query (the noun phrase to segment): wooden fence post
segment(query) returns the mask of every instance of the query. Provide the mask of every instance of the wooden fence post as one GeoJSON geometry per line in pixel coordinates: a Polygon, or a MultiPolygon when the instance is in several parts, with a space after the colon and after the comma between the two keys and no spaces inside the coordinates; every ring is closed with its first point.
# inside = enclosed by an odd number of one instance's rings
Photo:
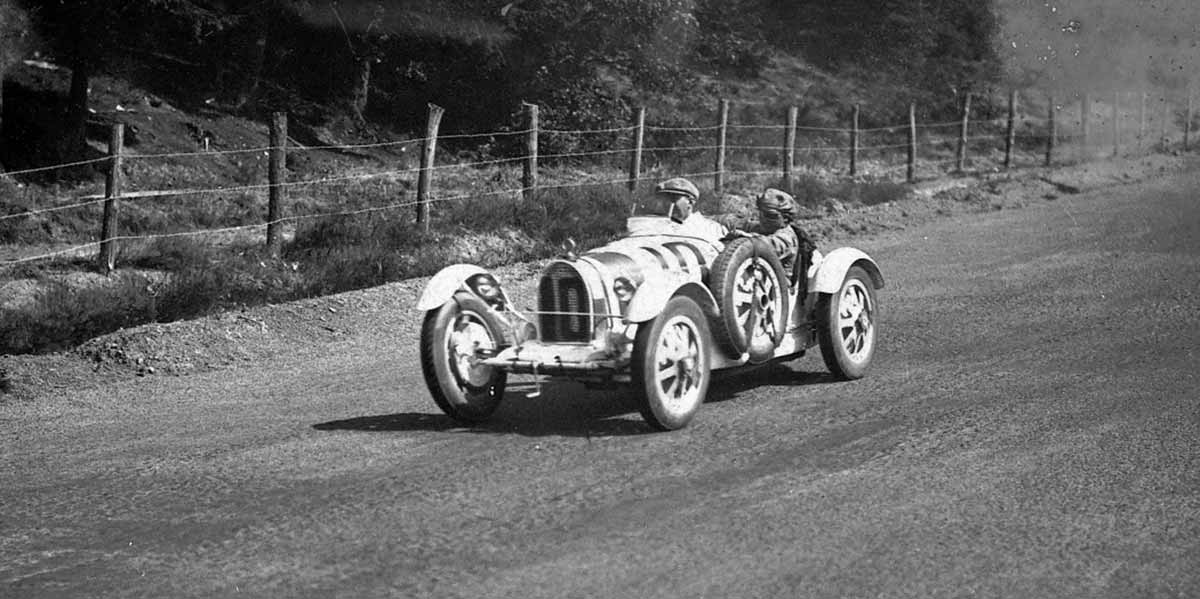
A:
{"type": "Polygon", "coordinates": [[[915,183],[915,168],[917,147],[916,108],[915,102],[909,104],[908,118],[909,122],[908,131],[908,143],[906,173],[906,181],[909,183],[915,183]]]}
{"type": "Polygon", "coordinates": [[[784,144],[783,159],[783,178],[785,188],[791,193],[793,185],[796,139],[798,116],[798,108],[795,106],[790,106],[787,112],[787,117],[784,144]]]}
{"type": "Polygon", "coordinates": [[[1169,148],[1169,134],[1168,130],[1169,120],[1169,103],[1165,91],[1161,97],[1162,109],[1162,115],[1160,133],[1160,145],[1161,151],[1167,151],[1169,148]]]}
{"type": "Polygon", "coordinates": [[[856,103],[852,107],[850,138],[849,173],[851,177],[856,176],[857,172],[857,161],[859,149],[859,140],[860,132],[859,128],[860,116],[860,104],[856,103]]]}
{"type": "Polygon", "coordinates": [[[971,93],[966,93],[962,105],[961,121],[960,128],[957,152],[956,171],[960,172],[964,171],[966,159],[969,123],[969,118],[971,103],[971,93]]]}
{"type": "Polygon", "coordinates": [[[417,212],[416,219],[423,231],[428,232],[430,228],[429,194],[431,182],[431,170],[434,165],[436,149],[436,142],[441,119],[444,113],[444,108],[431,103],[428,106],[428,115],[426,132],[422,151],[417,190],[417,212]]]}
{"type": "Polygon", "coordinates": [[[266,242],[269,252],[273,255],[278,255],[281,243],[280,228],[280,220],[282,216],[282,206],[286,196],[285,184],[286,180],[287,113],[281,112],[274,112],[270,124],[270,144],[268,170],[268,180],[269,186],[266,242]]]}
{"type": "Polygon", "coordinates": [[[1188,150],[1192,144],[1192,86],[1188,85],[1188,111],[1186,115],[1186,119],[1183,120],[1183,151],[1188,151],[1188,150]]]}
{"type": "Polygon", "coordinates": [[[1011,168],[1013,151],[1015,143],[1015,127],[1016,113],[1017,93],[1016,89],[1012,89],[1009,94],[1005,146],[1004,169],[1007,170],[1011,168]]]}
{"type": "Polygon", "coordinates": [[[629,179],[627,184],[629,191],[632,195],[636,195],[640,176],[644,143],[645,120],[646,112],[645,107],[639,107],[636,116],[636,121],[634,133],[634,147],[629,169],[629,179]]]}
{"type": "Polygon", "coordinates": [[[1081,117],[1080,121],[1082,141],[1082,150],[1084,154],[1084,159],[1088,159],[1088,150],[1090,146],[1090,95],[1085,92],[1081,97],[1080,103],[1081,117]]]}
{"type": "Polygon", "coordinates": [[[1113,157],[1118,157],[1120,153],[1120,91],[1114,91],[1113,96],[1113,104],[1111,114],[1111,131],[1113,147],[1113,157]]]}
{"type": "Polygon", "coordinates": [[[1147,93],[1144,89],[1141,94],[1139,113],[1139,124],[1137,140],[1137,147],[1140,152],[1144,147],[1144,142],[1147,118],[1147,93]]]}
{"type": "Polygon", "coordinates": [[[714,182],[714,194],[720,194],[723,188],[727,139],[728,119],[730,104],[729,100],[725,99],[721,99],[719,105],[718,128],[718,145],[715,165],[714,182]]]}
{"type": "Polygon", "coordinates": [[[1052,166],[1053,162],[1053,156],[1056,143],[1057,131],[1057,123],[1056,118],[1057,108],[1053,94],[1048,95],[1048,112],[1047,137],[1045,153],[1045,166],[1052,166]]]}
{"type": "Polygon", "coordinates": [[[113,238],[117,233],[119,206],[122,183],[121,167],[122,163],[124,127],[122,123],[114,123],[111,129],[108,151],[110,158],[109,168],[106,176],[105,193],[100,249],[100,261],[107,275],[115,269],[116,247],[116,242],[113,238]]]}
{"type": "Polygon", "coordinates": [[[538,161],[539,107],[535,104],[525,103],[526,113],[527,131],[526,142],[526,157],[523,170],[523,188],[522,193],[524,200],[528,201],[533,199],[538,183],[538,161]]]}

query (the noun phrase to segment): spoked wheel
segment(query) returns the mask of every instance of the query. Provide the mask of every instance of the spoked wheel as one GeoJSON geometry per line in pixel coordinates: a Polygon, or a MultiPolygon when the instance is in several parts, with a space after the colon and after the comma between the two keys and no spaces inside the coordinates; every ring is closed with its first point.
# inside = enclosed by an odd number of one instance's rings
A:
{"type": "Polygon", "coordinates": [[[480,363],[480,351],[493,352],[498,349],[502,339],[501,328],[490,315],[487,304],[469,293],[459,293],[439,308],[427,311],[423,325],[420,342],[421,363],[425,381],[438,407],[450,417],[463,423],[476,423],[484,421],[495,411],[503,397],[507,372],[480,363]]]}
{"type": "Polygon", "coordinates": [[[733,355],[748,354],[750,363],[761,363],[773,357],[775,348],[785,333],[788,311],[787,279],[779,259],[769,245],[760,239],[740,238],[731,241],[714,262],[710,278],[722,312],[722,317],[715,333],[719,344],[733,355]]]}
{"type": "Polygon", "coordinates": [[[640,410],[647,423],[660,430],[673,430],[682,428],[690,422],[705,399],[710,380],[710,335],[705,316],[695,302],[685,297],[675,297],[668,302],[662,313],[655,319],[640,326],[635,339],[633,351],[633,382],[642,394],[640,410]]]}
{"type": "Polygon", "coordinates": [[[871,361],[877,344],[876,305],[873,284],[868,274],[859,266],[850,267],[838,294],[820,294],[816,308],[819,342],[824,362],[833,374],[844,379],[858,379],[864,375],[871,361]]]}

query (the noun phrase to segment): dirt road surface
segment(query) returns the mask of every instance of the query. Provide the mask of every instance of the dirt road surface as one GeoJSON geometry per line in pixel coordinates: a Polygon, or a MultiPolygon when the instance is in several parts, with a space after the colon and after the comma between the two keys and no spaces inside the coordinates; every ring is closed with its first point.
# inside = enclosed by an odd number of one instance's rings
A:
{"type": "Polygon", "coordinates": [[[817,355],[719,380],[690,429],[653,434],[622,395],[556,384],[536,400],[521,397],[518,383],[490,426],[459,428],[438,413],[421,382],[410,294],[395,297],[394,318],[363,334],[305,344],[266,362],[183,376],[147,376],[0,406],[0,597],[971,597],[1199,597],[1200,582],[1200,170],[1193,169],[1138,183],[1115,185],[1009,210],[947,218],[854,242],[878,259],[889,285],[882,292],[881,347],[868,378],[850,383],[831,381],[817,355]]]}

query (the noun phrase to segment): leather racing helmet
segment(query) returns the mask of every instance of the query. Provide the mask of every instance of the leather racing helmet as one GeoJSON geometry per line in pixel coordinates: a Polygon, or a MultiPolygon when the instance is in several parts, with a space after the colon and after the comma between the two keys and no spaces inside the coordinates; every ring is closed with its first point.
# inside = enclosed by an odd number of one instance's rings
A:
{"type": "Polygon", "coordinates": [[[768,188],[756,198],[756,207],[762,216],[780,218],[785,222],[791,222],[795,218],[797,207],[793,196],[778,189],[768,188]]]}

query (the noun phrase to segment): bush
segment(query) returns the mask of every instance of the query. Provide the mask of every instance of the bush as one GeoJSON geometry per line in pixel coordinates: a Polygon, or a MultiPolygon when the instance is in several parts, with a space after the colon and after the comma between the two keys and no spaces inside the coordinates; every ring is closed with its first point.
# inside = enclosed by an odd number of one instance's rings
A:
{"type": "Polygon", "coordinates": [[[908,194],[908,187],[903,184],[885,180],[869,180],[865,181],[844,181],[835,187],[834,197],[868,206],[886,203],[903,199],[908,194]]]}
{"type": "Polygon", "coordinates": [[[0,310],[0,353],[20,353],[53,352],[73,346],[98,335],[154,320],[153,299],[145,291],[146,279],[131,277],[114,286],[87,288],[74,288],[61,281],[43,281],[44,287],[29,307],[0,310]]]}
{"type": "Polygon", "coordinates": [[[903,183],[898,183],[886,179],[874,180],[847,180],[827,181],[812,175],[801,175],[793,177],[793,185],[787,191],[793,195],[801,206],[812,208],[820,207],[826,199],[838,199],[844,202],[856,203],[867,206],[902,200],[909,194],[909,188],[903,183]]]}

